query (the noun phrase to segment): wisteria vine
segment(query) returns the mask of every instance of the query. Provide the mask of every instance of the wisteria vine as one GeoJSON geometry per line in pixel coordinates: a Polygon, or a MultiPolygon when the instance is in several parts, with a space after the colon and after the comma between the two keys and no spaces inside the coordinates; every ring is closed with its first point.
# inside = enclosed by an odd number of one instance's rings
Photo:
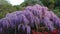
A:
{"type": "MultiPolygon", "coordinates": [[[[1,34],[4,34],[3,32],[8,32],[6,30],[8,30],[10,27],[11,29],[15,29],[15,30],[17,29],[18,30],[18,33],[19,31],[21,32],[23,31],[23,32],[28,32],[26,34],[31,34],[30,32],[31,32],[31,28],[34,28],[34,25],[36,25],[36,27],[38,29],[38,24],[40,26],[41,23],[44,23],[47,29],[48,28],[48,30],[53,31],[55,29],[55,25],[57,25],[59,29],[60,28],[60,18],[57,17],[52,11],[49,11],[47,7],[44,6],[41,6],[37,4],[33,6],[28,6],[25,8],[25,10],[22,11],[17,11],[12,13],[7,14],[5,18],[0,19],[0,32],[1,34]],[[20,31],[22,29],[22,31],[20,31]]],[[[25,33],[23,33],[23,34],[25,34],[25,33]]],[[[19,33],[22,34],[22,33],[19,33]]],[[[16,32],[16,31],[15,31],[16,32]]],[[[15,33],[16,34],[16,33],[15,33]]]]}

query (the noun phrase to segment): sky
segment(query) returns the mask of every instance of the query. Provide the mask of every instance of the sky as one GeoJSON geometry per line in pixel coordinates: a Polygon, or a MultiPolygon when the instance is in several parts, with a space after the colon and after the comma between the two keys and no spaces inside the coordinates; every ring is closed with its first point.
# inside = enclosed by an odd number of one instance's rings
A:
{"type": "Polygon", "coordinates": [[[13,5],[19,5],[23,2],[25,1],[23,0],[9,0],[7,1],[13,5]]]}

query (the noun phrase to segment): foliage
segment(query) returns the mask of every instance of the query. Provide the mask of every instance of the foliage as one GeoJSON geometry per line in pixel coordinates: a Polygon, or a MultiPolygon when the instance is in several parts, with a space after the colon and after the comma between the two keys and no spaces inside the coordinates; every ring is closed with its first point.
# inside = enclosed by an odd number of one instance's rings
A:
{"type": "Polygon", "coordinates": [[[0,5],[8,4],[9,3],[5,0],[0,0],[0,5]]]}
{"type": "Polygon", "coordinates": [[[7,13],[11,13],[12,11],[16,11],[16,7],[14,7],[8,4],[3,4],[5,5],[0,5],[0,18],[3,18],[7,13]]]}
{"type": "Polygon", "coordinates": [[[11,4],[4,0],[0,0],[0,8],[1,6],[0,11],[0,18],[6,17],[4,16],[8,13],[10,13],[15,11],[24,10],[26,6],[28,6],[38,4],[44,6],[46,6],[50,9],[54,11],[55,14],[56,12],[57,16],[60,10],[55,7],[58,7],[60,5],[59,1],[60,2],[59,0],[25,0],[22,4],[14,6],[11,5],[11,4]],[[57,12],[58,12],[58,13],[57,14],[57,12]]]}
{"type": "Polygon", "coordinates": [[[23,9],[19,6],[13,6],[5,0],[0,0],[0,19],[4,17],[5,17],[6,14],[9,13],[20,10],[21,9],[23,9]]]}
{"type": "Polygon", "coordinates": [[[40,2],[42,1],[36,0],[26,0],[20,5],[24,7],[25,5],[25,7],[31,5],[39,4],[43,6],[44,5],[40,2]]]}
{"type": "Polygon", "coordinates": [[[36,4],[40,4],[40,5],[48,7],[48,8],[58,15],[58,14],[60,10],[59,11],[60,8],[56,8],[56,7],[60,7],[60,0],[25,0],[20,6],[24,7],[36,4]],[[57,14],[57,12],[58,12],[58,13],[57,14]]]}

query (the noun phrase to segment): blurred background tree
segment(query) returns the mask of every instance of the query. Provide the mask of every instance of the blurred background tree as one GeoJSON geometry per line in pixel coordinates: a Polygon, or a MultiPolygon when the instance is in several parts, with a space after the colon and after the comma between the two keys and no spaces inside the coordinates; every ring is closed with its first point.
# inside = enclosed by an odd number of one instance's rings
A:
{"type": "Polygon", "coordinates": [[[44,6],[46,6],[51,10],[57,15],[60,17],[60,0],[24,0],[24,2],[19,5],[15,5],[13,6],[8,2],[5,0],[0,0],[0,18],[6,17],[4,16],[8,13],[10,13],[15,11],[24,10],[26,6],[38,4],[44,6]]]}
{"type": "Polygon", "coordinates": [[[0,0],[0,5],[4,4],[8,4],[9,3],[5,0],[0,0]]]}
{"type": "Polygon", "coordinates": [[[8,13],[9,13],[19,10],[18,6],[13,6],[5,0],[0,0],[0,18],[6,17],[4,16],[8,13]]]}
{"type": "Polygon", "coordinates": [[[25,7],[31,5],[39,4],[43,6],[43,5],[40,0],[25,0],[20,6],[24,7],[25,5],[25,7]]]}
{"type": "Polygon", "coordinates": [[[26,0],[19,6],[25,7],[29,5],[33,5],[37,4],[48,7],[48,8],[54,12],[54,13],[60,17],[59,14],[60,16],[60,0],[26,0]]]}

